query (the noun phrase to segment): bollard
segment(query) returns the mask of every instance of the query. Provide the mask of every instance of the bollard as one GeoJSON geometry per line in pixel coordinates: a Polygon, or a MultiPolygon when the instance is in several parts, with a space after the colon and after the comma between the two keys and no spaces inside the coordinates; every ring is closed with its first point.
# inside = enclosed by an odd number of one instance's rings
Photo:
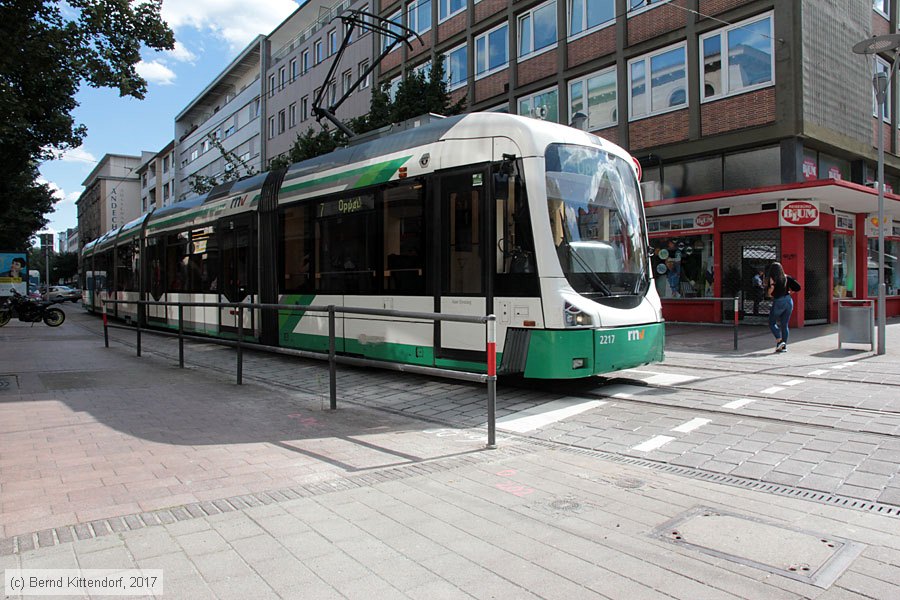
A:
{"type": "Polygon", "coordinates": [[[738,332],[739,310],[739,296],[734,297],[734,325],[733,330],[734,340],[733,342],[734,346],[734,350],[738,350],[738,332]]]}
{"type": "Polygon", "coordinates": [[[488,315],[486,324],[487,366],[487,373],[488,377],[487,381],[488,401],[487,411],[488,439],[486,447],[489,449],[496,449],[496,389],[497,385],[496,364],[496,319],[495,315],[488,315]]]}
{"type": "Polygon", "coordinates": [[[242,349],[243,327],[243,309],[238,305],[238,325],[237,348],[237,384],[242,386],[242,374],[243,360],[242,349]]]}
{"type": "Polygon", "coordinates": [[[329,373],[330,379],[329,383],[330,401],[330,409],[335,411],[337,407],[336,396],[336,374],[335,345],[336,328],[335,319],[335,305],[328,305],[329,332],[329,373]]]}
{"type": "Polygon", "coordinates": [[[184,331],[183,324],[183,306],[180,302],[178,305],[178,328],[179,350],[179,364],[180,368],[184,368],[184,339],[183,335],[184,331]]]}

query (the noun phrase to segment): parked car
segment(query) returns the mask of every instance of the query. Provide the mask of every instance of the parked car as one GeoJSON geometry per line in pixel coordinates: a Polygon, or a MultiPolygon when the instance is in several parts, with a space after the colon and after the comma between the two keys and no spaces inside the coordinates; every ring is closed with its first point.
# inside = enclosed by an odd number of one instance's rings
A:
{"type": "Polygon", "coordinates": [[[75,302],[81,301],[81,292],[67,286],[50,286],[49,291],[44,294],[44,298],[56,302],[68,301],[75,302]]]}

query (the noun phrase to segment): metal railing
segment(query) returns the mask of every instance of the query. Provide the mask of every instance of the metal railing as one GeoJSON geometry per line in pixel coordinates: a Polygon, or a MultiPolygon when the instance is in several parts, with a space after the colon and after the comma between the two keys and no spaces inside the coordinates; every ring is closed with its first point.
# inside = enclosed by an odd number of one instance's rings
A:
{"type": "Polygon", "coordinates": [[[105,347],[109,347],[109,329],[136,330],[136,356],[141,357],[142,307],[151,306],[173,306],[178,308],[178,326],[177,333],[157,329],[153,330],[155,334],[177,336],[179,347],[179,367],[184,368],[184,338],[196,339],[236,348],[236,377],[238,386],[242,384],[244,337],[244,309],[253,309],[313,313],[327,313],[329,346],[327,353],[302,350],[252,343],[253,348],[281,354],[329,361],[329,383],[330,409],[334,411],[337,407],[336,363],[380,368],[429,375],[434,375],[478,383],[485,383],[487,387],[487,419],[488,437],[487,448],[496,448],[496,315],[475,316],[441,313],[400,311],[388,309],[352,308],[330,305],[200,302],[169,302],[145,300],[129,300],[101,299],[105,347]],[[336,354],[336,317],[337,313],[394,317],[412,319],[469,323],[485,325],[485,349],[487,360],[486,374],[341,355],[336,354]],[[223,308],[236,309],[237,335],[235,341],[214,337],[185,333],[184,322],[184,307],[223,308]],[[108,304],[130,304],[138,307],[134,326],[109,323],[107,308],[108,304]]]}
{"type": "Polygon", "coordinates": [[[708,297],[702,296],[687,298],[664,298],[663,300],[668,303],[677,303],[681,302],[690,303],[695,303],[698,301],[710,301],[733,302],[733,346],[734,350],[738,350],[738,330],[741,301],[741,295],[731,297],[708,297]]]}

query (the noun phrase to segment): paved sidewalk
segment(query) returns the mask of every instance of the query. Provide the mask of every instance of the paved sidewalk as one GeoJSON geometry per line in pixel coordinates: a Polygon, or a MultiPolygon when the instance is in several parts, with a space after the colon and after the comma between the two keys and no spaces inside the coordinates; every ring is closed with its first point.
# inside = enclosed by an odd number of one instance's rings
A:
{"type": "MultiPolygon", "coordinates": [[[[192,345],[187,357],[219,368],[176,368],[172,340],[148,336],[144,357],[136,359],[129,332],[114,332],[112,347],[104,350],[97,320],[72,307],[66,325],[56,330],[13,323],[0,330],[3,365],[0,390],[0,568],[162,568],[168,598],[755,598],[900,598],[900,517],[891,514],[748,485],[719,483],[714,477],[691,477],[650,460],[503,434],[498,450],[485,450],[483,387],[370,370],[341,368],[339,411],[328,411],[322,363],[248,354],[244,387],[235,386],[227,351],[208,344],[192,345]]],[[[738,354],[713,346],[730,332],[715,328],[695,332],[677,325],[670,328],[669,357],[672,365],[741,365],[752,359],[781,370],[848,360],[822,332],[799,330],[788,355],[769,356],[750,331],[738,354]]],[[[498,417],[564,397],[565,392],[503,389],[498,417]]],[[[895,378],[900,371],[891,342],[889,357],[867,357],[865,372],[895,378]]]]}

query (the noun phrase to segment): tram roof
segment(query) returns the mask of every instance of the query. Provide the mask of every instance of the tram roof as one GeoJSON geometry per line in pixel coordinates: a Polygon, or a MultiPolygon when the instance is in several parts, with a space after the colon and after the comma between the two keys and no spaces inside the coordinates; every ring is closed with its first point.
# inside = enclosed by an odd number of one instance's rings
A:
{"type": "MultiPolygon", "coordinates": [[[[660,216],[698,211],[711,211],[721,207],[732,207],[747,208],[781,200],[817,200],[837,210],[852,213],[876,213],[878,209],[878,190],[863,185],[836,179],[822,179],[774,186],[719,192],[708,194],[644,202],[647,216],[660,216]]],[[[900,221],[900,195],[885,192],[884,209],[886,215],[900,221]]]]}

